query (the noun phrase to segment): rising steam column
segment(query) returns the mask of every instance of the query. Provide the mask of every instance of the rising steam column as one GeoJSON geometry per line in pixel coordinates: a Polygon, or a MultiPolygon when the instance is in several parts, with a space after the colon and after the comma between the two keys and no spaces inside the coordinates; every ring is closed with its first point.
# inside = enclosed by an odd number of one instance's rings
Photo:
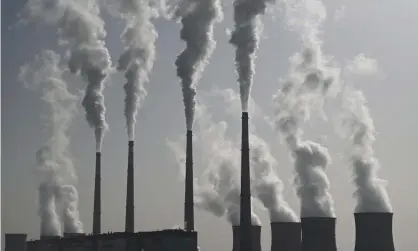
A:
{"type": "Polygon", "coordinates": [[[93,222],[93,234],[100,234],[101,232],[101,152],[96,152],[96,161],[95,178],[94,199],[94,203],[93,222]]]}
{"type": "Polygon", "coordinates": [[[194,200],[193,193],[194,195],[193,170],[193,162],[192,131],[187,129],[187,136],[186,134],[187,139],[186,146],[186,161],[185,184],[185,196],[184,219],[184,229],[188,231],[194,231],[194,200]]]}
{"type": "Polygon", "coordinates": [[[252,251],[252,233],[251,224],[252,226],[251,217],[251,202],[250,179],[250,171],[249,148],[249,136],[248,121],[249,119],[248,112],[242,112],[242,142],[241,165],[241,184],[240,207],[240,224],[241,230],[240,247],[240,251],[252,251]]]}
{"type": "Polygon", "coordinates": [[[127,190],[126,205],[125,226],[125,232],[128,232],[133,233],[134,231],[134,141],[129,141],[128,144],[128,159],[127,180],[127,190]]]}

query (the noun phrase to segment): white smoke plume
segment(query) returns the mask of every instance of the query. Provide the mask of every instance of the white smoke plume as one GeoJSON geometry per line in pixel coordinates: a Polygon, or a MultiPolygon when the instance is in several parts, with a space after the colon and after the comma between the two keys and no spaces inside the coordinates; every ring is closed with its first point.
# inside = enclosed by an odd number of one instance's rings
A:
{"type": "Polygon", "coordinates": [[[365,54],[361,53],[356,56],[350,61],[348,63],[346,67],[347,70],[351,73],[355,75],[374,75],[378,74],[380,70],[379,69],[378,61],[375,59],[366,56],[365,54]]]}
{"type": "Polygon", "coordinates": [[[237,70],[240,93],[242,110],[245,113],[248,109],[248,102],[250,95],[253,78],[255,71],[255,63],[254,65],[255,54],[259,45],[260,35],[262,28],[262,24],[259,18],[260,15],[266,12],[268,3],[274,3],[276,0],[234,0],[234,14],[235,28],[232,32],[231,37],[229,42],[236,47],[235,58],[235,62],[237,70]]]}
{"type": "MultiPolygon", "coordinates": [[[[230,222],[232,226],[239,226],[240,224],[240,186],[233,185],[230,189],[230,190],[225,199],[225,201],[228,205],[227,210],[227,218],[229,222],[230,222]]],[[[252,206],[251,215],[251,224],[254,226],[262,226],[261,222],[259,218],[255,213],[253,209],[253,203],[250,205],[252,206]]]]}
{"type": "Polygon", "coordinates": [[[196,94],[196,85],[200,78],[202,72],[214,50],[216,43],[213,37],[214,23],[222,21],[222,12],[220,0],[183,0],[179,5],[176,12],[176,17],[181,19],[182,27],[180,34],[180,38],[186,42],[186,48],[179,54],[175,63],[177,70],[177,75],[181,80],[182,91],[185,108],[186,125],[188,130],[192,130],[196,102],[195,98],[196,94]]]}
{"type": "Polygon", "coordinates": [[[354,194],[357,201],[355,212],[392,212],[392,208],[388,194],[386,190],[386,181],[380,179],[378,176],[379,163],[376,157],[374,156],[373,145],[376,133],[373,121],[368,108],[366,99],[361,91],[349,88],[343,93],[344,97],[343,102],[344,107],[343,122],[342,126],[346,133],[345,136],[351,140],[352,144],[352,150],[351,163],[354,175],[354,182],[356,189],[354,194]]]}
{"type": "Polygon", "coordinates": [[[269,212],[271,222],[297,222],[297,217],[295,213],[291,208],[289,204],[283,199],[283,192],[284,188],[282,183],[274,169],[277,163],[273,156],[271,156],[269,147],[266,142],[254,135],[250,135],[251,154],[252,180],[252,189],[254,190],[254,194],[262,203],[269,212]]]}
{"type": "MultiPolygon", "coordinates": [[[[197,104],[196,109],[196,123],[194,148],[195,154],[195,159],[200,158],[202,165],[206,167],[200,178],[195,180],[195,206],[200,209],[208,212],[218,217],[222,217],[227,213],[227,219],[234,225],[239,224],[240,187],[239,164],[240,151],[237,144],[225,138],[227,126],[225,122],[214,123],[206,107],[202,104],[197,104]]],[[[185,156],[184,142],[168,141],[168,146],[172,151],[175,156],[184,176],[184,171],[183,171],[185,156]]],[[[254,213],[253,218],[253,223],[260,225],[258,217],[254,213]]]]}
{"type": "Polygon", "coordinates": [[[155,45],[158,35],[152,20],[153,18],[157,17],[157,11],[150,6],[150,0],[118,0],[118,6],[117,15],[124,20],[125,28],[121,36],[121,40],[123,41],[125,48],[118,61],[117,69],[125,73],[126,82],[124,86],[125,96],[125,103],[124,112],[126,120],[128,135],[129,140],[134,140],[136,119],[137,113],[147,95],[145,84],[149,82],[149,76],[154,64],[156,56],[156,49],[155,45]]]}
{"type": "Polygon", "coordinates": [[[106,33],[104,26],[104,22],[101,18],[98,4],[96,0],[28,0],[23,9],[27,22],[40,22],[58,27],[58,31],[60,40],[60,44],[69,44],[69,56],[68,67],[72,73],[78,73],[86,79],[87,85],[82,103],[85,110],[87,120],[90,126],[95,129],[96,147],[96,151],[101,151],[101,147],[105,131],[108,127],[105,118],[105,109],[103,92],[104,86],[104,81],[109,73],[111,65],[111,61],[109,53],[105,45],[104,40],[106,33]]]}
{"type": "Polygon", "coordinates": [[[276,129],[284,139],[292,153],[294,158],[295,182],[294,182],[298,195],[301,200],[301,217],[335,217],[334,203],[329,192],[329,182],[324,170],[330,162],[330,158],[327,149],[317,143],[302,140],[302,124],[310,118],[311,110],[322,111],[322,107],[325,97],[331,93],[332,88],[338,84],[338,69],[327,66],[328,62],[321,50],[321,42],[317,35],[321,24],[326,16],[326,11],[322,1],[315,0],[284,1],[287,24],[300,35],[304,47],[301,53],[295,54],[291,59],[291,69],[286,79],[282,82],[282,86],[274,96],[275,110],[274,120],[276,129]]]}
{"type": "Polygon", "coordinates": [[[53,184],[45,183],[41,183],[38,188],[38,197],[39,209],[38,213],[40,217],[41,223],[41,236],[61,236],[61,227],[58,214],[56,212],[55,195],[54,195],[56,186],[53,184]]]}
{"type": "MultiPolygon", "coordinates": [[[[56,212],[53,212],[51,203],[54,204],[55,198],[64,183],[76,180],[76,176],[70,154],[69,145],[70,142],[67,134],[67,130],[72,120],[78,98],[67,90],[67,84],[63,76],[64,70],[60,62],[60,56],[51,50],[46,50],[35,57],[33,61],[21,67],[19,75],[19,79],[28,88],[36,90],[41,87],[43,94],[42,98],[48,106],[49,110],[46,120],[46,125],[50,132],[50,137],[38,151],[36,155],[37,163],[37,172],[40,177],[40,211],[41,220],[47,226],[55,226],[56,212]],[[47,199],[43,196],[49,196],[47,199]]],[[[57,201],[62,203],[68,200],[72,200],[71,204],[64,203],[63,206],[65,212],[69,211],[73,213],[64,219],[64,227],[69,228],[75,233],[83,232],[83,226],[79,219],[78,212],[78,197],[73,198],[70,194],[63,194],[58,196],[57,201]]],[[[78,194],[72,185],[73,193],[78,194]]],[[[53,208],[55,211],[55,204],[53,208]]]]}
{"type": "Polygon", "coordinates": [[[75,187],[71,185],[62,185],[59,189],[59,198],[63,205],[63,209],[64,211],[62,216],[64,224],[64,233],[82,233],[83,226],[79,219],[78,202],[78,195],[77,191],[75,187]]]}

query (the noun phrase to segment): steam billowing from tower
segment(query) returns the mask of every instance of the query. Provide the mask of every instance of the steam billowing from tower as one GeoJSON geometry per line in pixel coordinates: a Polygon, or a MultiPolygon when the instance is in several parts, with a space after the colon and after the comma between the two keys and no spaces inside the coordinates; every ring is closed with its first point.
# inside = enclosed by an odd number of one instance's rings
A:
{"type": "Polygon", "coordinates": [[[294,166],[295,174],[295,184],[298,196],[301,200],[301,217],[335,217],[334,203],[329,192],[329,182],[325,173],[325,169],[331,160],[326,148],[315,142],[302,140],[302,125],[310,116],[310,110],[321,109],[322,103],[336,81],[337,70],[326,66],[326,61],[322,54],[319,40],[317,36],[319,25],[325,18],[325,8],[320,1],[309,0],[297,6],[285,5],[288,16],[288,22],[299,32],[304,44],[304,50],[291,58],[291,70],[288,76],[283,82],[281,88],[274,97],[274,101],[276,109],[274,119],[276,130],[281,134],[292,153],[295,160],[294,166]],[[308,7],[315,3],[316,7],[314,11],[308,7]]]}
{"type": "Polygon", "coordinates": [[[254,62],[256,50],[258,49],[260,37],[261,25],[262,25],[258,17],[266,12],[268,2],[274,2],[274,0],[234,0],[234,14],[235,28],[233,31],[229,42],[236,48],[235,59],[240,89],[241,103],[243,112],[248,112],[248,104],[253,78],[255,71],[255,66],[254,62]]]}
{"type": "Polygon", "coordinates": [[[72,73],[78,73],[86,79],[87,85],[82,103],[85,110],[87,120],[90,126],[95,129],[96,147],[96,151],[100,152],[105,130],[108,126],[105,120],[105,109],[103,92],[104,86],[104,81],[110,71],[111,62],[108,50],[105,46],[104,39],[106,32],[104,27],[104,23],[99,14],[99,7],[96,0],[75,1],[43,0],[29,0],[26,4],[24,10],[28,20],[33,22],[42,21],[47,24],[58,26],[59,36],[61,44],[69,44],[70,48],[69,53],[70,57],[68,63],[68,67],[72,73]]]}
{"type": "Polygon", "coordinates": [[[177,68],[177,76],[180,77],[185,108],[187,130],[192,130],[196,102],[195,99],[196,91],[195,86],[200,78],[202,72],[216,45],[216,43],[213,38],[213,29],[215,22],[219,22],[222,18],[222,12],[219,0],[204,0],[200,1],[192,0],[183,0],[177,8],[176,17],[181,19],[182,26],[180,38],[186,42],[186,47],[177,58],[175,64],[177,68]]]}
{"type": "Polygon", "coordinates": [[[155,44],[158,34],[152,22],[152,18],[157,16],[155,11],[152,9],[148,0],[121,0],[118,13],[125,22],[125,28],[121,36],[125,46],[124,51],[119,58],[117,69],[125,73],[126,83],[124,86],[125,96],[125,105],[124,112],[125,114],[129,140],[133,141],[135,133],[134,127],[135,127],[137,112],[146,96],[147,92],[144,85],[149,81],[149,75],[153,67],[156,55],[156,51],[155,44]]]}
{"type": "Polygon", "coordinates": [[[67,135],[67,130],[71,122],[77,99],[77,97],[69,92],[67,88],[67,84],[63,76],[64,71],[60,63],[60,56],[51,50],[46,50],[35,57],[32,62],[21,67],[19,75],[19,80],[24,83],[27,88],[33,89],[42,88],[43,94],[42,98],[48,106],[50,110],[46,121],[51,134],[49,138],[41,148],[36,152],[37,168],[37,172],[40,178],[39,193],[39,214],[41,218],[42,229],[41,234],[46,235],[60,235],[61,229],[56,210],[56,203],[62,204],[64,212],[63,218],[64,229],[70,233],[79,233],[83,232],[83,226],[79,219],[78,210],[78,198],[76,188],[68,183],[74,182],[77,179],[70,155],[69,146],[69,139],[67,135]]]}
{"type": "Polygon", "coordinates": [[[345,111],[343,125],[346,130],[348,136],[352,142],[352,154],[351,158],[354,175],[354,183],[356,187],[355,196],[357,200],[355,211],[359,213],[370,212],[374,212],[387,213],[392,212],[392,208],[388,194],[385,187],[386,182],[380,179],[377,174],[379,167],[378,160],[374,157],[373,144],[375,140],[375,130],[373,120],[369,112],[365,98],[362,92],[351,89],[348,89],[344,94],[344,103],[345,111]]]}
{"type": "Polygon", "coordinates": [[[251,145],[253,150],[251,156],[251,161],[253,176],[252,186],[255,194],[260,200],[264,206],[269,212],[271,222],[297,222],[297,217],[295,213],[290,207],[283,197],[283,183],[278,177],[273,168],[275,161],[270,152],[268,145],[261,139],[251,134],[251,145]]]}

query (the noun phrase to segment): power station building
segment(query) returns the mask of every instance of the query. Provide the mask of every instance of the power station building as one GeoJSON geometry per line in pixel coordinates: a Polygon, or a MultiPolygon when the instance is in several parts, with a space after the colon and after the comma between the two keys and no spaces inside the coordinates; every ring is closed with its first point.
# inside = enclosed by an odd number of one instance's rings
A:
{"type": "Polygon", "coordinates": [[[193,231],[187,231],[180,229],[168,229],[159,231],[130,233],[126,232],[121,232],[105,233],[98,235],[87,235],[81,234],[73,235],[69,235],[61,237],[48,237],[37,240],[26,241],[26,234],[5,234],[5,251],[94,251],[134,251],[139,250],[148,251],[197,251],[197,233],[193,231]]]}

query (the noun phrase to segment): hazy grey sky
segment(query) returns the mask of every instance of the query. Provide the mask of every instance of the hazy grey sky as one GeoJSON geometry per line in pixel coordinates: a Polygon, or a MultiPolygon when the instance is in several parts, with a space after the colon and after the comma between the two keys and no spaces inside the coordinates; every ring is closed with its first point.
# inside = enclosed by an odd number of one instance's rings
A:
{"type": "MultiPolygon", "coordinates": [[[[378,60],[385,78],[352,78],[349,83],[363,90],[368,100],[378,133],[375,151],[383,166],[379,176],[389,181],[388,189],[394,209],[394,223],[395,243],[398,250],[416,250],[418,246],[416,238],[418,231],[418,200],[415,193],[418,189],[418,157],[416,153],[418,148],[417,117],[418,108],[416,80],[418,76],[416,66],[418,37],[414,27],[418,22],[418,1],[400,0],[335,1],[327,0],[328,19],[323,27],[324,51],[342,65],[361,52],[378,60]]],[[[56,49],[55,31],[47,28],[23,27],[8,29],[9,25],[17,21],[16,15],[24,0],[2,2],[2,205],[2,232],[26,232],[32,237],[39,236],[39,219],[37,215],[35,164],[35,153],[46,137],[41,116],[46,110],[39,93],[25,89],[17,80],[18,68],[43,49],[56,49]]],[[[157,44],[157,58],[148,88],[149,95],[138,115],[135,152],[136,176],[136,230],[152,230],[182,225],[183,197],[183,185],[179,180],[178,169],[174,159],[165,144],[166,139],[185,135],[185,121],[181,92],[174,66],[175,58],[185,46],[179,39],[180,25],[169,21],[157,21],[156,25],[159,33],[157,44]]],[[[102,213],[103,231],[122,231],[124,227],[127,153],[127,137],[123,112],[123,89],[124,79],[119,75],[114,75],[105,90],[106,117],[110,127],[105,137],[103,147],[103,196],[102,213]]],[[[286,73],[289,65],[288,57],[301,48],[294,33],[287,31],[283,25],[283,17],[276,11],[274,20],[270,17],[264,18],[265,26],[256,64],[256,72],[252,95],[256,103],[267,113],[271,113],[270,103],[272,94],[279,87],[277,79],[286,73]]],[[[329,114],[329,123],[311,124],[307,135],[310,139],[319,140],[329,148],[333,162],[327,171],[331,184],[331,192],[336,203],[337,223],[337,241],[341,251],[353,250],[354,219],[352,214],[354,206],[353,191],[347,160],[347,143],[338,138],[331,127],[332,114],[329,114]]],[[[81,106],[70,128],[71,146],[74,164],[79,178],[77,186],[79,193],[81,218],[87,232],[91,232],[94,159],[95,145],[93,132],[85,120],[81,106]]],[[[238,90],[233,59],[234,48],[228,43],[225,28],[232,28],[231,4],[227,4],[224,22],[215,27],[217,47],[197,89],[209,90],[214,86],[238,90]]],[[[230,250],[232,234],[227,221],[196,210],[196,227],[199,234],[199,243],[203,250],[230,250]]],[[[255,122],[258,134],[270,144],[279,163],[278,173],[286,185],[286,198],[297,213],[299,206],[290,184],[291,168],[286,148],[277,141],[273,131],[261,120],[255,122]]],[[[122,28],[118,21],[103,13],[108,33],[107,44],[114,62],[122,51],[119,36],[122,28]]],[[[230,123],[229,135],[234,137],[239,131],[239,114],[233,117],[226,117],[224,111],[214,115],[214,120],[225,119],[230,123]]],[[[264,248],[268,251],[270,239],[267,212],[257,209],[264,225],[262,238],[264,248]]],[[[222,105],[216,104],[217,110],[222,110],[222,105]]],[[[206,167],[196,166],[199,172],[206,167]]]]}

